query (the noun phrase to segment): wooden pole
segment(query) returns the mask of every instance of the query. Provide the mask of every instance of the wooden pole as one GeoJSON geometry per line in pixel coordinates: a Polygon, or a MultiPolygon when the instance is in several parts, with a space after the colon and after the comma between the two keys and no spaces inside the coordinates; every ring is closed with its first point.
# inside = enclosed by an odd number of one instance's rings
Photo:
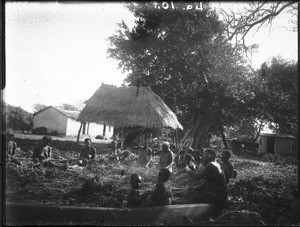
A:
{"type": "Polygon", "coordinates": [[[157,129],[157,135],[158,141],[159,151],[161,149],[160,142],[160,131],[161,130],[157,129]]]}
{"type": "Polygon", "coordinates": [[[79,144],[79,139],[81,130],[83,123],[84,122],[81,122],[80,127],[78,131],[77,140],[77,144],[79,144]]]}
{"type": "Polygon", "coordinates": [[[176,147],[178,150],[178,140],[177,129],[175,129],[175,141],[176,147]]]}
{"type": "Polygon", "coordinates": [[[121,131],[121,150],[124,150],[124,128],[122,128],[121,131]]]}
{"type": "Polygon", "coordinates": [[[106,136],[106,124],[104,124],[103,127],[103,134],[102,132],[103,136],[106,136]]]}

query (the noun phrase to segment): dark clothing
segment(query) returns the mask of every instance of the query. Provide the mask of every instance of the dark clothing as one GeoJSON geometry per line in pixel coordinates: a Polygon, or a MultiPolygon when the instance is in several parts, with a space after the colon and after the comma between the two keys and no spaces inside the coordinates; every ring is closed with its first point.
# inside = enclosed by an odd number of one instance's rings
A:
{"type": "Polygon", "coordinates": [[[149,162],[151,158],[152,150],[149,148],[146,149],[142,148],[143,149],[139,149],[138,154],[138,159],[137,161],[138,165],[142,166],[146,166],[149,162]]]}
{"type": "Polygon", "coordinates": [[[139,194],[139,190],[137,189],[131,188],[128,193],[127,196],[127,206],[129,207],[133,207],[140,206],[142,204],[143,200],[142,196],[139,194]]]}
{"type": "Polygon", "coordinates": [[[80,153],[80,157],[86,159],[95,159],[96,151],[96,149],[92,146],[88,147],[86,146],[82,148],[80,153]]]}
{"type": "Polygon", "coordinates": [[[123,150],[119,156],[119,160],[121,161],[125,161],[127,157],[129,157],[131,154],[132,153],[128,150],[124,150],[124,152],[123,150]]]}
{"type": "Polygon", "coordinates": [[[170,184],[167,182],[158,182],[155,187],[154,191],[151,194],[151,198],[150,196],[151,201],[150,205],[153,206],[170,205],[172,202],[173,195],[170,184]]]}
{"type": "Polygon", "coordinates": [[[33,155],[33,161],[36,162],[42,162],[44,167],[54,167],[61,168],[65,170],[67,167],[66,165],[67,161],[65,160],[47,160],[46,162],[46,159],[51,158],[52,154],[52,148],[48,145],[40,144],[42,145],[38,145],[34,150],[33,155]],[[60,163],[57,163],[58,162],[60,163]]]}
{"type": "Polygon", "coordinates": [[[114,148],[110,150],[108,156],[110,161],[115,161],[119,162],[119,157],[121,154],[122,153],[120,149],[116,148],[116,149],[114,148]]]}
{"type": "Polygon", "coordinates": [[[227,189],[226,179],[221,167],[219,163],[218,163],[214,161],[209,163],[205,166],[204,170],[197,174],[191,171],[188,172],[191,177],[197,180],[203,179],[204,178],[206,179],[205,188],[205,194],[204,196],[202,191],[196,193],[195,196],[196,202],[202,202],[201,199],[203,199],[206,195],[206,194],[210,195],[210,196],[209,200],[213,201],[220,210],[228,206],[227,189]],[[196,198],[199,197],[198,199],[196,198]]]}
{"type": "Polygon", "coordinates": [[[168,167],[169,170],[172,174],[172,165],[171,165],[173,162],[174,156],[172,151],[170,150],[160,150],[159,153],[159,166],[160,168],[164,168],[168,167]]]}
{"type": "Polygon", "coordinates": [[[39,145],[38,146],[34,148],[33,154],[33,158],[34,162],[41,161],[50,157],[51,157],[52,153],[52,148],[48,145],[41,144],[39,145]]]}
{"type": "Polygon", "coordinates": [[[228,184],[230,180],[230,178],[232,178],[234,168],[232,164],[229,162],[225,163],[221,163],[223,164],[221,165],[225,175],[226,179],[226,183],[228,184]]]}

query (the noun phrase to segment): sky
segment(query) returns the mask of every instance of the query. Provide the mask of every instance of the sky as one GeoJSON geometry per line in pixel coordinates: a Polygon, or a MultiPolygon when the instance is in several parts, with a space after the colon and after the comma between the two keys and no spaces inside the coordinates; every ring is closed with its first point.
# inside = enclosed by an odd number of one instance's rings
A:
{"type": "MultiPolygon", "coordinates": [[[[78,106],[92,96],[102,83],[120,86],[126,77],[117,66],[118,62],[107,56],[108,43],[107,38],[113,35],[118,28],[117,23],[123,21],[131,27],[134,23],[134,16],[120,3],[71,3],[66,4],[53,2],[49,3],[33,2],[6,2],[5,7],[6,13],[5,18],[6,46],[6,86],[4,92],[4,101],[11,105],[20,107],[29,112],[33,113],[33,105],[37,103],[56,106],[66,103],[78,106]]],[[[248,44],[256,43],[260,45],[258,51],[252,55],[252,67],[257,68],[264,62],[275,56],[281,55],[285,59],[291,59],[296,60],[298,56],[298,46],[297,32],[291,32],[286,29],[289,18],[283,15],[273,25],[271,31],[264,29],[255,34],[251,34],[247,40],[248,44]]]]}

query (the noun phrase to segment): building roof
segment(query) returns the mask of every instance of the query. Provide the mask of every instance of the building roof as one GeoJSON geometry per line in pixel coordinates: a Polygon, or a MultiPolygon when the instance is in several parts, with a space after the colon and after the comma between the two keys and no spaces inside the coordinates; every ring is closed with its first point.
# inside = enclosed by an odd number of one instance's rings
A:
{"type": "Polygon", "coordinates": [[[104,122],[118,128],[140,126],[146,128],[159,128],[166,127],[183,129],[176,116],[168,106],[163,101],[163,100],[148,87],[139,87],[137,93],[137,87],[131,86],[121,87],[117,87],[113,85],[107,85],[103,84],[93,95],[90,99],[86,101],[86,105],[79,115],[78,119],[79,121],[94,122],[104,122]]]}
{"type": "Polygon", "coordinates": [[[69,118],[71,118],[77,120],[77,119],[79,115],[80,111],[75,111],[65,110],[58,108],[56,108],[52,106],[49,106],[33,114],[34,116],[41,113],[42,112],[50,108],[53,108],[59,112],[63,114],[69,118]]]}
{"type": "Polygon", "coordinates": [[[66,115],[68,118],[77,119],[80,113],[80,111],[62,110],[64,109],[57,108],[56,109],[66,115]]]}

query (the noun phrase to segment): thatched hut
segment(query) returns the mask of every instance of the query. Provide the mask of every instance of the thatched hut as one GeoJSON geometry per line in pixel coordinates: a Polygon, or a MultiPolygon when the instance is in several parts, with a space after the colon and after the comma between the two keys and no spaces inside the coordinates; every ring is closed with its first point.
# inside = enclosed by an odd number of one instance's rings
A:
{"type": "Polygon", "coordinates": [[[79,115],[78,120],[86,122],[104,122],[117,128],[122,130],[122,129],[131,127],[156,128],[169,127],[173,129],[183,129],[176,116],[168,106],[163,101],[163,100],[148,87],[139,87],[129,86],[119,87],[112,85],[107,85],[103,84],[93,95],[90,99],[86,101],[86,105],[79,115]]]}

